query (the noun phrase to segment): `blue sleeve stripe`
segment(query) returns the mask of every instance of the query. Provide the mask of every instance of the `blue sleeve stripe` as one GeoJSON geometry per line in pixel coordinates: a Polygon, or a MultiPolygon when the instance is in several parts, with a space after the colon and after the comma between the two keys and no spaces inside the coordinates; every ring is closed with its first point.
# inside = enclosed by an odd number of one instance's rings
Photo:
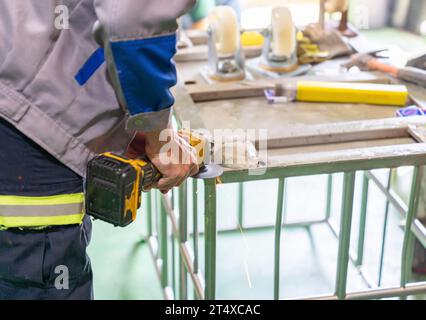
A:
{"type": "Polygon", "coordinates": [[[104,50],[103,48],[98,48],[87,60],[82,67],[75,76],[75,80],[79,83],[80,86],[84,86],[87,82],[101,66],[105,61],[105,57],[104,50]]]}
{"type": "Polygon", "coordinates": [[[155,37],[135,40],[112,42],[111,46],[117,71],[124,96],[126,100],[128,110],[131,115],[135,115],[143,113],[160,111],[171,107],[174,103],[174,99],[169,89],[176,84],[176,68],[172,58],[176,52],[176,34],[155,37]]]}

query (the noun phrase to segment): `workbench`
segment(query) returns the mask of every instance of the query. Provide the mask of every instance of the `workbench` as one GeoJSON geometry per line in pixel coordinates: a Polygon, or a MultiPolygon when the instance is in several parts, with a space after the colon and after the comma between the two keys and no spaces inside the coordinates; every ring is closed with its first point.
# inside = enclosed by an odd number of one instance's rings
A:
{"type": "MultiPolygon", "coordinates": [[[[327,187],[327,208],[322,219],[310,223],[327,223],[338,238],[338,257],[334,295],[314,298],[345,299],[381,298],[398,296],[402,297],[426,291],[426,283],[408,284],[415,236],[422,238],[416,219],[423,167],[426,163],[426,119],[422,117],[395,118],[396,107],[352,104],[310,103],[299,102],[269,105],[262,95],[265,88],[274,86],[277,80],[269,80],[253,74],[254,80],[235,83],[206,84],[199,71],[205,66],[206,61],[177,62],[180,84],[172,90],[176,98],[174,113],[178,124],[190,125],[191,129],[205,129],[211,132],[218,129],[267,129],[267,139],[260,137],[254,141],[257,146],[267,144],[267,157],[261,160],[266,164],[261,175],[242,170],[225,168],[222,178],[200,181],[192,179],[171,196],[156,195],[148,198],[148,208],[149,240],[166,298],[188,299],[188,276],[193,284],[196,299],[216,299],[216,240],[218,232],[216,217],[217,204],[216,193],[221,184],[232,183],[241,183],[238,204],[239,225],[235,227],[244,229],[242,204],[243,200],[244,182],[271,179],[278,179],[276,215],[275,231],[274,266],[274,298],[279,300],[280,272],[280,252],[282,227],[290,227],[283,224],[283,203],[285,199],[286,177],[328,174],[327,187]],[[403,211],[406,225],[401,260],[401,281],[399,287],[370,289],[347,294],[347,281],[348,263],[352,260],[358,267],[362,266],[368,186],[370,180],[382,188],[389,202],[399,207],[403,211]],[[403,166],[414,166],[414,171],[408,207],[403,208],[389,191],[389,186],[383,185],[372,175],[371,170],[383,168],[396,168],[403,166]],[[351,231],[355,178],[357,170],[364,172],[360,232],[356,254],[352,254],[349,249],[351,231]],[[333,173],[343,173],[343,188],[340,227],[336,228],[329,223],[333,173]],[[170,267],[175,278],[175,259],[169,257],[169,225],[171,225],[172,237],[178,242],[179,270],[178,291],[170,282],[170,267]],[[199,235],[204,235],[204,270],[201,269],[199,235]],[[192,203],[192,227],[189,227],[188,201],[192,203]],[[198,190],[202,186],[204,195],[203,204],[198,204],[198,190]],[[203,215],[204,231],[200,233],[198,223],[199,215],[203,215]],[[159,233],[153,231],[153,219],[159,220],[159,233]],[[191,183],[191,193],[187,187],[191,183]],[[159,212],[155,213],[154,206],[159,212]]],[[[284,78],[279,81],[312,80],[389,83],[391,79],[384,75],[370,72],[342,73],[340,66],[346,59],[339,59],[317,65],[305,75],[297,78],[284,78]]],[[[424,104],[424,90],[409,85],[415,103],[424,104]]],[[[291,227],[296,227],[307,223],[292,223],[291,227]]]]}

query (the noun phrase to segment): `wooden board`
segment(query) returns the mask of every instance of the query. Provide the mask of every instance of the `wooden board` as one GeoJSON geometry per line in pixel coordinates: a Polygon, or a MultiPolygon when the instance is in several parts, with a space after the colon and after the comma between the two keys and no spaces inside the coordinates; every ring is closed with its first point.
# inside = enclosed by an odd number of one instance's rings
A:
{"type": "MultiPolygon", "coordinates": [[[[303,131],[299,130],[290,131],[285,136],[278,138],[271,138],[267,140],[268,149],[273,149],[330,144],[335,143],[341,143],[376,140],[404,139],[409,138],[413,141],[423,142],[421,138],[426,137],[425,133],[416,127],[422,127],[426,122],[422,117],[415,119],[399,118],[391,119],[365,120],[361,126],[360,121],[323,124],[306,127],[303,131]]],[[[259,140],[258,143],[263,143],[259,140]]]]}
{"type": "MultiPolygon", "coordinates": [[[[403,143],[390,141],[390,144],[383,143],[372,146],[361,144],[359,146],[347,145],[345,148],[337,150],[319,150],[292,153],[286,154],[285,151],[279,150],[268,152],[268,166],[267,170],[275,171],[279,170],[283,176],[298,176],[312,174],[318,174],[338,172],[343,172],[355,170],[369,170],[383,168],[392,168],[409,165],[426,165],[426,143],[403,143]]],[[[236,170],[225,168],[225,172],[240,172],[245,170],[236,170]]],[[[326,147],[331,149],[331,146],[326,147]]]]}
{"type": "MultiPolygon", "coordinates": [[[[271,179],[279,177],[288,177],[343,172],[348,172],[386,168],[395,168],[403,166],[424,166],[426,163],[426,143],[410,143],[390,141],[390,145],[382,144],[375,146],[367,146],[363,144],[355,147],[352,145],[343,149],[333,150],[325,150],[309,152],[298,152],[287,154],[281,150],[276,150],[268,151],[268,156],[267,167],[262,167],[256,170],[237,170],[228,168],[224,168],[224,174],[219,180],[224,183],[253,181],[259,179],[258,175],[262,175],[261,179],[271,179]]],[[[327,148],[332,149],[329,145],[327,148]]]]}
{"type": "Polygon", "coordinates": [[[415,144],[416,142],[413,138],[409,137],[405,137],[403,138],[375,139],[363,140],[358,140],[349,142],[333,143],[325,143],[314,145],[303,145],[283,148],[273,149],[268,149],[268,157],[270,163],[279,160],[282,156],[297,155],[302,155],[315,153],[322,152],[326,153],[331,152],[368,148],[380,147],[387,146],[398,146],[402,145],[415,144]]]}
{"type": "Polygon", "coordinates": [[[194,46],[207,44],[208,40],[208,38],[207,31],[199,30],[185,30],[185,33],[186,35],[191,41],[194,46]]]}
{"type": "MultiPolygon", "coordinates": [[[[175,62],[185,62],[204,61],[208,60],[208,49],[207,45],[197,45],[195,46],[179,49],[174,58],[175,62]]],[[[262,47],[259,47],[245,47],[243,50],[246,58],[252,58],[260,56],[262,52],[262,47]]]]}

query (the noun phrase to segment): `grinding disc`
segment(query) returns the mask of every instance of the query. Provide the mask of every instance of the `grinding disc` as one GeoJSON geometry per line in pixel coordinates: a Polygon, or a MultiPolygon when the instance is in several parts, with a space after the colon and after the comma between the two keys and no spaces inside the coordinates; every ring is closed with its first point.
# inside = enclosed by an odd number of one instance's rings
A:
{"type": "Polygon", "coordinates": [[[223,172],[224,171],[222,167],[216,164],[208,164],[210,165],[202,166],[200,169],[198,174],[192,177],[192,178],[199,179],[213,179],[222,176],[223,172]]]}

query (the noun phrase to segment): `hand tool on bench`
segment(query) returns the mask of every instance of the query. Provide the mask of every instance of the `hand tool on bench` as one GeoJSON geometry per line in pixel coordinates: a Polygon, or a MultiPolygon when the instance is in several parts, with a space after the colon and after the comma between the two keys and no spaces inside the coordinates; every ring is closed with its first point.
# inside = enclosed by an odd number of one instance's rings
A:
{"type": "Polygon", "coordinates": [[[408,92],[406,86],[402,85],[375,84],[371,83],[362,83],[307,81],[297,81],[297,82],[282,84],[278,83],[274,89],[269,89],[265,90],[265,95],[269,103],[287,103],[293,101],[318,102],[343,103],[360,103],[382,105],[386,105],[405,106],[408,100],[408,92]]]}
{"type": "Polygon", "coordinates": [[[399,68],[395,66],[382,62],[370,54],[364,53],[353,55],[348,63],[342,64],[346,69],[350,69],[351,67],[356,66],[362,70],[376,71],[380,71],[388,74],[401,80],[413,83],[421,86],[426,88],[426,71],[418,68],[408,66],[408,67],[399,68]]]}

